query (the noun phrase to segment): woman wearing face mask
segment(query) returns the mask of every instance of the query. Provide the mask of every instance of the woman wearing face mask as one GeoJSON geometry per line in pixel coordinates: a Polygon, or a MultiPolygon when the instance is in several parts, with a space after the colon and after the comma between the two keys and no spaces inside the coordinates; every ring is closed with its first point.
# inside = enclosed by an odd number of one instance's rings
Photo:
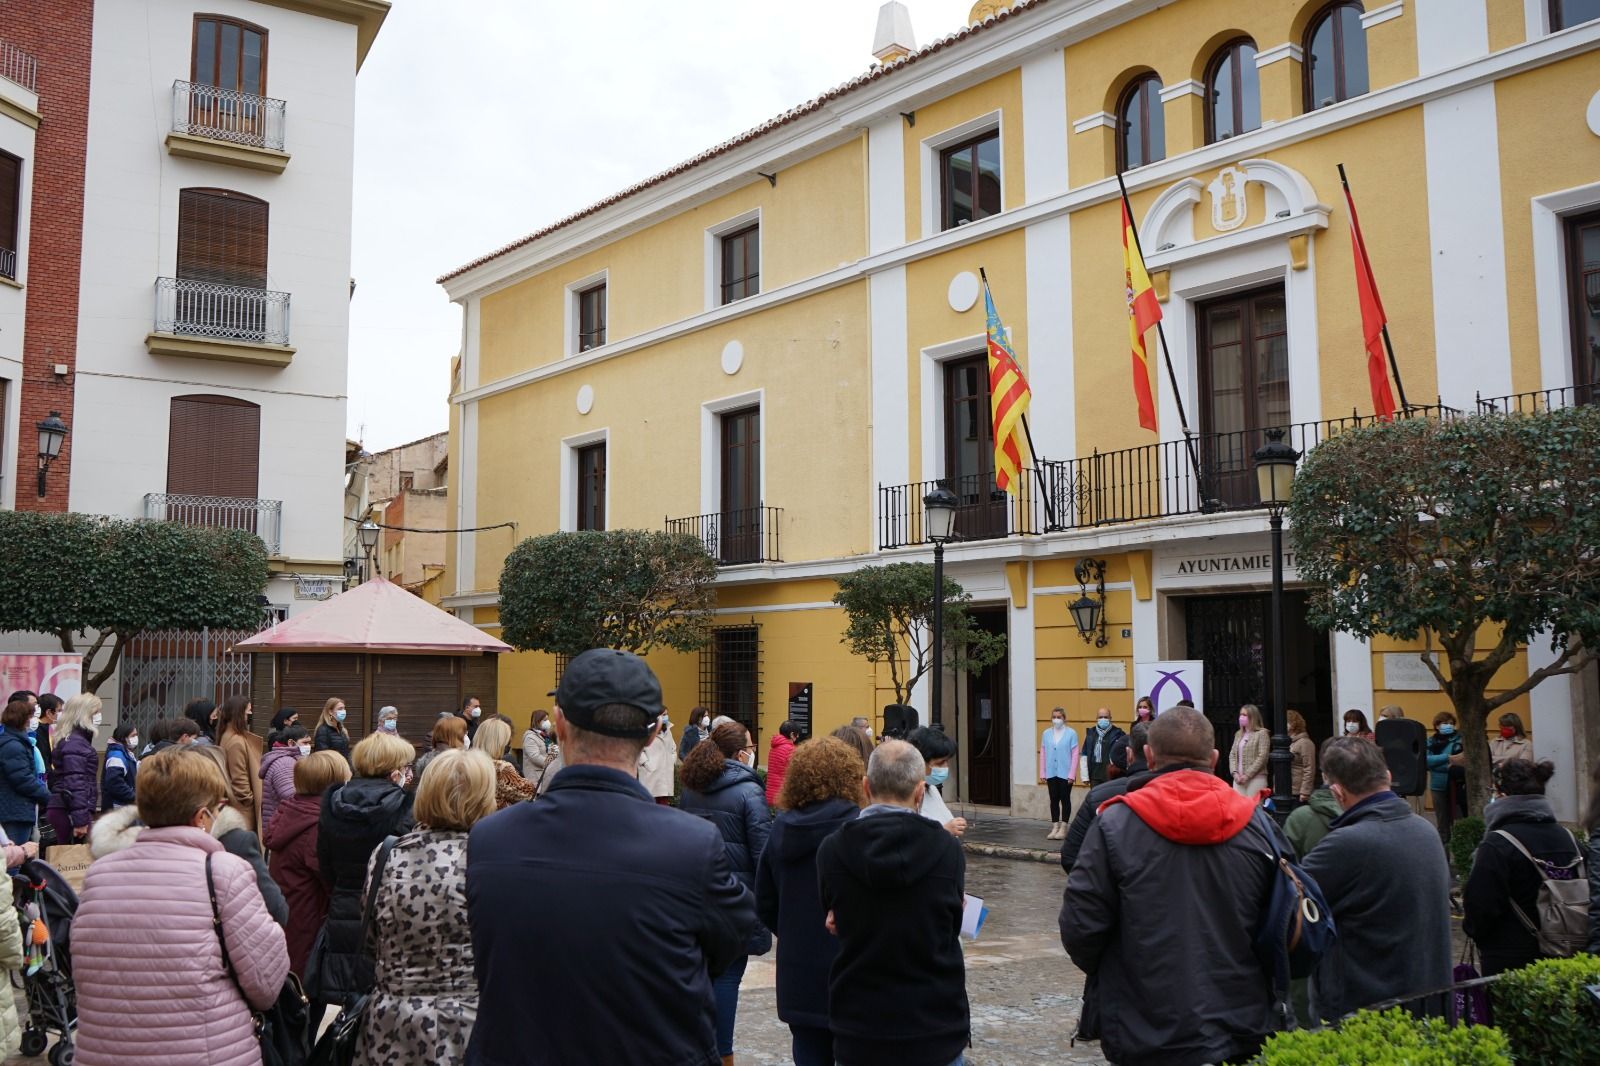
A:
{"type": "Polygon", "coordinates": [[[345,723],[347,712],[344,701],[334,696],[326,702],[314,735],[313,750],[332,750],[349,760],[352,758],[350,736],[345,723]]]}
{"type": "Polygon", "coordinates": [[[1533,762],[1534,758],[1531,743],[1526,736],[1522,721],[1516,713],[1510,712],[1501,715],[1498,721],[1499,735],[1490,742],[1491,770],[1498,770],[1505,762],[1515,759],[1533,762]]]}
{"type": "Polygon", "coordinates": [[[1071,819],[1071,789],[1076,777],[1078,760],[1078,739],[1076,731],[1066,726],[1064,708],[1053,708],[1051,724],[1042,734],[1039,751],[1039,778],[1047,787],[1050,810],[1051,827],[1046,839],[1055,840],[1065,839],[1067,822],[1071,819]]]}
{"type": "Polygon", "coordinates": [[[664,708],[659,717],[657,734],[641,753],[638,765],[638,781],[648,790],[659,805],[671,805],[674,793],[674,770],[677,765],[676,746],[672,736],[670,717],[664,708]]]}
{"type": "Polygon", "coordinates": [[[391,706],[383,706],[378,713],[375,729],[389,733],[393,735],[398,735],[398,721],[399,713],[398,708],[391,706]]]}
{"type": "Polygon", "coordinates": [[[1433,718],[1435,734],[1427,740],[1426,760],[1437,828],[1448,853],[1451,831],[1456,819],[1466,814],[1465,789],[1465,771],[1460,758],[1463,752],[1463,742],[1458,734],[1455,716],[1450,711],[1442,711],[1433,718]]]}
{"type": "Polygon", "coordinates": [[[50,794],[37,773],[37,751],[28,741],[26,734],[29,724],[36,720],[35,711],[25,699],[9,701],[0,717],[0,773],[0,826],[9,840],[19,845],[33,839],[39,806],[49,802],[50,794]]]}
{"type": "Polygon", "coordinates": [[[710,736],[712,719],[710,713],[703,707],[696,706],[690,713],[689,722],[685,728],[678,747],[678,758],[681,764],[698,744],[710,736]]]}
{"type": "Polygon", "coordinates": [[[102,811],[108,811],[135,803],[135,785],[138,759],[135,753],[138,749],[138,735],[136,726],[129,721],[117,725],[107,746],[101,777],[101,789],[102,811]]]}
{"type": "MultiPolygon", "coordinates": [[[[731,720],[712,729],[711,736],[694,749],[682,765],[680,809],[707,819],[720,831],[729,865],[742,883],[753,891],[756,865],[771,832],[771,819],[761,781],[754,771],[756,749],[745,726],[731,720]]],[[[717,1044],[725,1065],[732,1062],[734,1026],[740,982],[746,969],[749,954],[763,955],[771,946],[771,937],[765,928],[757,926],[746,946],[747,953],[738,957],[721,975],[713,979],[717,1044]]]]}
{"type": "Polygon", "coordinates": [[[1375,738],[1364,712],[1358,709],[1350,709],[1343,714],[1343,733],[1347,736],[1355,736],[1375,742],[1375,738]]]}
{"type": "Polygon", "coordinates": [[[1088,764],[1089,779],[1091,786],[1100,784],[1107,780],[1114,750],[1127,736],[1121,729],[1112,724],[1108,708],[1101,708],[1098,712],[1095,728],[1089,731],[1084,738],[1083,748],[1088,764]]]}
{"type": "Polygon", "coordinates": [[[1296,796],[1301,804],[1307,803],[1318,782],[1316,745],[1308,735],[1306,722],[1298,711],[1290,710],[1287,715],[1287,721],[1290,739],[1291,769],[1291,794],[1296,796]]]}
{"type": "Polygon", "coordinates": [[[1235,791],[1253,801],[1267,785],[1266,770],[1271,741],[1263,725],[1259,708],[1252,703],[1241,706],[1238,721],[1239,728],[1230,747],[1229,766],[1235,791]]]}
{"type": "Polygon", "coordinates": [[[1152,701],[1149,696],[1141,696],[1136,703],[1135,716],[1130,726],[1138,724],[1142,722],[1148,725],[1156,716],[1152,701]]]}
{"type": "Polygon", "coordinates": [[[953,816],[942,794],[942,786],[948,781],[950,760],[956,755],[956,743],[940,729],[929,727],[918,727],[905,736],[905,740],[916,748],[923,757],[926,769],[924,798],[920,811],[922,816],[938,823],[954,836],[961,836],[967,826],[966,819],[953,816]]]}
{"type": "Polygon", "coordinates": [[[292,723],[273,735],[270,748],[261,758],[259,774],[262,782],[261,793],[262,828],[264,835],[280,804],[294,796],[294,768],[297,761],[311,752],[311,742],[304,727],[292,723]]]}
{"type": "Polygon", "coordinates": [[[69,699],[58,717],[55,733],[57,739],[51,749],[51,772],[49,784],[52,796],[45,812],[59,843],[81,842],[86,839],[98,802],[98,756],[94,746],[95,735],[102,722],[102,701],[94,694],[82,693],[69,699]]]}
{"type": "Polygon", "coordinates": [[[430,761],[443,751],[461,749],[466,746],[467,726],[464,719],[452,712],[444,712],[436,720],[430,736],[431,749],[418,758],[413,768],[413,779],[409,787],[414,792],[430,761]]]}

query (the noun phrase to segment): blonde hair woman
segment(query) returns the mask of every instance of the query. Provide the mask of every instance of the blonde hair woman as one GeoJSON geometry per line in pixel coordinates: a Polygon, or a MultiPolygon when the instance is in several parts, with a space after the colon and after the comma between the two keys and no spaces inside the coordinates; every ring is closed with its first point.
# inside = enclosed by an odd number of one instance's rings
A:
{"type": "Polygon", "coordinates": [[[484,753],[492,759],[497,777],[496,802],[498,810],[515,803],[533,798],[536,793],[536,783],[527,781],[505,757],[511,738],[511,727],[498,717],[482,721],[471,741],[471,747],[484,753]]]}
{"type": "Polygon", "coordinates": [[[343,699],[333,696],[325,704],[314,736],[313,751],[332,750],[349,760],[351,756],[351,744],[349,732],[345,725],[346,709],[343,699]]]}
{"type": "Polygon", "coordinates": [[[82,693],[69,699],[60,712],[55,725],[47,783],[52,795],[47,807],[46,816],[59,843],[81,842],[86,839],[98,805],[99,783],[99,761],[95,746],[95,735],[102,722],[102,701],[94,694],[82,693]]]}
{"type": "Polygon", "coordinates": [[[1241,795],[1254,800],[1267,785],[1267,766],[1270,749],[1270,738],[1264,727],[1259,708],[1252,703],[1241,706],[1238,721],[1240,727],[1229,750],[1229,764],[1235,790],[1241,795]]]}
{"type": "MultiPolygon", "coordinates": [[[[439,752],[417,787],[414,811],[418,828],[395,842],[385,860],[381,851],[370,861],[373,874],[371,921],[377,947],[375,987],[366,1012],[364,1036],[355,1062],[375,1065],[406,1061],[452,1064],[462,1062],[478,1010],[478,994],[467,914],[465,870],[468,833],[474,823],[494,811],[498,772],[483,751],[449,749],[439,752]]],[[[480,738],[490,722],[479,727],[480,738]]]]}

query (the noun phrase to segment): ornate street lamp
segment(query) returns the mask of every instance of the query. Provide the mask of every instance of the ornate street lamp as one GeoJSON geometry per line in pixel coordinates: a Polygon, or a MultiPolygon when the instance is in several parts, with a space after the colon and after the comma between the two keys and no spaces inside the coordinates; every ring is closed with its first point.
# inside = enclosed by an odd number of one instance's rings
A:
{"type": "Polygon", "coordinates": [[[37,423],[38,437],[38,498],[44,498],[46,494],[47,471],[50,464],[58,457],[69,428],[62,420],[58,411],[51,411],[47,418],[37,423]]]}
{"type": "Polygon", "coordinates": [[[380,528],[369,516],[358,527],[358,537],[364,552],[369,573],[372,566],[374,552],[380,536],[380,528]]]}
{"type": "Polygon", "coordinates": [[[934,589],[932,645],[934,658],[931,693],[931,724],[942,727],[943,649],[943,607],[944,599],[943,576],[943,546],[954,537],[955,516],[960,501],[942,480],[924,499],[925,515],[924,529],[927,539],[934,545],[934,589]]]}
{"type": "Polygon", "coordinates": [[[1080,597],[1067,606],[1082,639],[1096,647],[1105,647],[1108,643],[1105,621],[1105,561],[1085,557],[1075,565],[1075,575],[1080,584],[1080,597]],[[1099,594],[1098,600],[1089,594],[1088,584],[1093,581],[1099,594]]]}
{"type": "Polygon", "coordinates": [[[1253,457],[1261,502],[1268,508],[1272,555],[1272,587],[1270,605],[1270,625],[1273,641],[1271,703],[1273,732],[1270,759],[1275,814],[1280,821],[1286,817],[1293,801],[1290,782],[1292,759],[1286,721],[1285,645],[1283,626],[1283,516],[1290,499],[1297,463],[1302,454],[1283,442],[1284,432],[1280,427],[1266,431],[1267,443],[1255,451],[1253,457]]]}

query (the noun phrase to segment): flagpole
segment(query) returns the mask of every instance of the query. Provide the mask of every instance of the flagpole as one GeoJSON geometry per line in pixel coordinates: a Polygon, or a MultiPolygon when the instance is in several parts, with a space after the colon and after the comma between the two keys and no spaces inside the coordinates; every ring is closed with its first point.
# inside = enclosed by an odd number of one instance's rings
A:
{"type": "MultiPolygon", "coordinates": [[[[1404,414],[1409,417],[1411,407],[1406,398],[1392,343],[1385,318],[1381,331],[1391,370],[1404,414]]],[[[1343,189],[1347,197],[1347,202],[1353,204],[1353,197],[1346,176],[1343,163],[1338,163],[1337,167],[1343,189]]],[[[1370,271],[1370,261],[1367,257],[1363,236],[1361,243],[1365,265],[1370,271]]]]}
{"type": "MultiPolygon", "coordinates": [[[[1206,480],[1203,474],[1193,436],[1187,421],[1186,411],[1166,340],[1162,321],[1159,317],[1156,322],[1158,337],[1180,421],[1180,425],[1197,482],[1203,510],[1207,510],[1211,502],[1206,495],[1206,480]]],[[[1134,214],[1120,170],[1116,176],[1133,237],[1136,251],[1140,258],[1141,263],[1145,263],[1134,214]]]]}
{"type": "MultiPolygon", "coordinates": [[[[1037,485],[1045,487],[1041,494],[1044,503],[1048,526],[1053,528],[1055,523],[1051,498],[1038,465],[1039,455],[1032,438],[1026,411],[1020,413],[1020,420],[1030,453],[1031,465],[1037,485]]],[[[985,291],[989,289],[985,268],[981,266],[979,272],[985,291]]]]}

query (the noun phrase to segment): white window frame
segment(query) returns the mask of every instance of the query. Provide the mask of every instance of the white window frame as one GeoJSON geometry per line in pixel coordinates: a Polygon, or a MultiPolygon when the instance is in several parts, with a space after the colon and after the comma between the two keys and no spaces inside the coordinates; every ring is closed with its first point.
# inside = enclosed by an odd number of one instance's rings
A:
{"type": "Polygon", "coordinates": [[[1540,357],[1541,388],[1547,389],[1586,384],[1575,381],[1574,369],[1568,250],[1566,246],[1566,222],[1570,216],[1588,213],[1600,207],[1600,182],[1534,197],[1531,201],[1536,312],[1540,357]]]}
{"type": "Polygon", "coordinates": [[[759,236],[758,257],[758,275],[760,279],[760,286],[756,295],[766,291],[766,280],[764,259],[766,247],[765,233],[762,223],[762,209],[758,207],[708,227],[705,232],[705,310],[715,310],[741,301],[733,301],[727,305],[721,304],[721,245],[724,237],[744,229],[753,223],[758,227],[759,236]]]}
{"type": "Polygon", "coordinates": [[[605,521],[607,530],[612,528],[610,478],[611,457],[609,443],[609,427],[602,428],[563,438],[560,442],[559,474],[560,490],[559,529],[568,532],[577,531],[578,454],[581,449],[597,444],[605,444],[607,470],[605,504],[605,521]]]}
{"type": "Polygon", "coordinates": [[[581,354],[602,350],[611,342],[610,311],[611,299],[608,268],[566,284],[564,292],[565,307],[563,357],[568,358],[581,354]],[[606,322],[607,342],[583,353],[578,352],[580,318],[579,303],[580,294],[601,284],[606,285],[606,322]]]}
{"type": "Polygon", "coordinates": [[[998,132],[1000,139],[1001,167],[1001,214],[1005,211],[1007,178],[1004,152],[1006,139],[1003,110],[997,109],[935,134],[921,141],[921,198],[922,236],[930,237],[942,232],[940,228],[942,217],[940,155],[946,148],[989,132],[998,132]]]}
{"type": "Polygon", "coordinates": [[[701,405],[701,514],[718,513],[721,508],[720,490],[721,474],[721,419],[724,414],[752,407],[759,407],[762,441],[759,478],[763,506],[769,487],[767,476],[767,460],[769,449],[767,437],[768,415],[764,387],[706,402],[701,405]]]}
{"type": "Polygon", "coordinates": [[[987,349],[987,334],[978,334],[939,343],[921,350],[921,394],[924,398],[921,414],[921,436],[923,444],[921,458],[921,481],[931,482],[945,478],[944,459],[946,452],[944,411],[946,404],[943,368],[946,363],[984,353],[987,349]]]}

